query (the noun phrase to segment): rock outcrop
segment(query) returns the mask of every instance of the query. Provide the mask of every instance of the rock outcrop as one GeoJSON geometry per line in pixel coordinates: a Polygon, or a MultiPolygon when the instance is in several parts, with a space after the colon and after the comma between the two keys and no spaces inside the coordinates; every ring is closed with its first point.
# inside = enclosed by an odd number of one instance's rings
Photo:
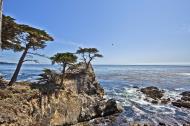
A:
{"type": "Polygon", "coordinates": [[[190,91],[187,91],[183,92],[179,95],[182,95],[181,99],[175,100],[177,101],[172,102],[173,105],[179,107],[190,108],[190,91]]]}
{"type": "Polygon", "coordinates": [[[61,85],[49,82],[46,84],[41,84],[19,83],[13,85],[13,86],[2,89],[0,89],[0,126],[29,126],[33,125],[38,126],[45,126],[66,125],[70,125],[80,123],[84,121],[88,121],[95,118],[100,117],[108,116],[122,111],[122,108],[117,104],[115,100],[107,100],[103,98],[104,94],[104,90],[97,81],[92,66],[86,73],[81,65],[77,67],[68,70],[64,80],[64,89],[61,85]]]}
{"type": "Polygon", "coordinates": [[[179,99],[175,99],[171,100],[171,98],[166,98],[162,97],[164,96],[164,91],[162,90],[160,90],[156,87],[150,86],[152,87],[147,87],[140,89],[141,92],[147,96],[147,97],[145,100],[150,102],[154,104],[159,104],[157,103],[166,104],[170,103],[175,106],[178,107],[190,108],[190,91],[186,91],[181,93],[180,96],[181,94],[181,98],[179,99]],[[152,99],[147,99],[150,98],[152,99]]]}
{"type": "Polygon", "coordinates": [[[149,101],[153,104],[156,104],[161,103],[162,104],[166,104],[170,102],[170,98],[166,98],[162,97],[164,96],[164,90],[160,90],[159,88],[152,86],[151,87],[147,87],[140,89],[141,92],[147,96],[148,97],[144,100],[149,101]]]}
{"type": "Polygon", "coordinates": [[[164,93],[163,95],[164,91],[160,90],[156,87],[151,86],[151,87],[142,88],[140,91],[149,97],[155,100],[157,99],[161,99],[164,95],[164,93]]]}

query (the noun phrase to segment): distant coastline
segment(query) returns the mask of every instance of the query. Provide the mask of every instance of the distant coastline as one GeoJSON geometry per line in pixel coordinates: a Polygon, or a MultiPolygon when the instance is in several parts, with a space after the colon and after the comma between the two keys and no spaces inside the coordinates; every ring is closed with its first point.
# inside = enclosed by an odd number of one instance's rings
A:
{"type": "MultiPolygon", "coordinates": [[[[92,66],[184,66],[185,68],[185,66],[189,67],[190,65],[190,64],[95,64],[92,66]]],[[[51,63],[36,63],[38,64],[34,63],[30,64],[31,63],[27,63],[23,65],[51,65],[51,63]]],[[[17,63],[4,62],[0,62],[0,66],[1,64],[4,65],[4,64],[7,65],[16,65],[17,63]]]]}
{"type": "Polygon", "coordinates": [[[14,65],[17,63],[12,63],[4,62],[0,62],[0,66],[1,64],[14,65]]]}

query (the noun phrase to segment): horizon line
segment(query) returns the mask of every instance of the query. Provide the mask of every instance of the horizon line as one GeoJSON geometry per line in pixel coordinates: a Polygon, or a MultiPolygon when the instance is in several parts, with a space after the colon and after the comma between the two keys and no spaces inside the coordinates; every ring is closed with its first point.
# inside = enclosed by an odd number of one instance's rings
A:
{"type": "MultiPolygon", "coordinates": [[[[156,64],[91,64],[94,66],[110,66],[108,65],[113,66],[190,66],[190,64],[158,64],[154,63],[156,64]]],[[[26,64],[22,64],[25,65],[51,65],[51,63],[24,63],[26,64]]],[[[7,64],[12,64],[16,65],[18,63],[4,63],[7,64]]],[[[1,66],[3,63],[1,64],[0,62],[1,66]]]]}

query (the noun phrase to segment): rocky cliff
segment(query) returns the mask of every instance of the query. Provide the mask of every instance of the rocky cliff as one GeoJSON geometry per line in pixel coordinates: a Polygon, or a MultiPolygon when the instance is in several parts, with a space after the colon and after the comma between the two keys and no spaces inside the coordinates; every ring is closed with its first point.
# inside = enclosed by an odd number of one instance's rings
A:
{"type": "MultiPolygon", "coordinates": [[[[47,83],[41,84],[21,83],[17,83],[10,87],[5,87],[0,89],[0,126],[30,126],[32,125],[39,126],[76,125],[81,124],[81,122],[88,121],[98,117],[102,117],[114,114],[123,111],[118,105],[114,99],[108,100],[103,98],[104,94],[104,90],[97,81],[92,67],[91,66],[87,72],[84,71],[84,67],[79,65],[79,66],[71,68],[66,73],[64,81],[64,86],[62,85],[56,84],[56,82],[50,81],[47,83]]],[[[59,82],[59,79],[56,80],[59,82]]]]}

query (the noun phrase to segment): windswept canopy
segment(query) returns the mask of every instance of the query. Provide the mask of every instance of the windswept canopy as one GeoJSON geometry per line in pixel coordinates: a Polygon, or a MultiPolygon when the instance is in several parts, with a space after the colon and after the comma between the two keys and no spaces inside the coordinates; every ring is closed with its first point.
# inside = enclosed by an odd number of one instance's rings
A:
{"type": "Polygon", "coordinates": [[[60,84],[63,85],[63,80],[65,72],[67,66],[71,64],[76,62],[77,60],[77,56],[72,53],[67,52],[65,53],[58,53],[56,54],[52,57],[49,58],[52,60],[52,64],[58,63],[57,64],[61,65],[62,69],[62,73],[61,80],[60,84]]]}
{"type": "Polygon", "coordinates": [[[29,47],[30,46],[33,50],[36,50],[40,48],[41,49],[46,47],[46,42],[49,41],[53,41],[53,38],[43,30],[42,30],[28,26],[29,25],[19,25],[20,30],[22,31],[22,35],[26,36],[25,37],[26,45],[27,43],[29,47]]]}
{"type": "Polygon", "coordinates": [[[78,49],[76,53],[78,54],[85,53],[98,53],[99,51],[95,48],[79,48],[79,51],[78,49]]]}
{"type": "Polygon", "coordinates": [[[96,57],[100,57],[100,58],[104,56],[100,54],[99,55],[99,50],[95,48],[82,48],[80,47],[77,51],[76,53],[78,54],[82,54],[82,58],[85,60],[87,60],[87,58],[92,59],[96,57]]]}
{"type": "Polygon", "coordinates": [[[4,50],[8,50],[13,49],[15,51],[21,51],[23,49],[20,45],[21,43],[19,38],[21,33],[22,33],[20,29],[19,30],[19,26],[15,21],[15,19],[9,16],[7,16],[3,15],[2,26],[2,49],[4,50]]]}
{"type": "Polygon", "coordinates": [[[76,52],[76,53],[81,55],[82,57],[82,59],[86,65],[86,69],[88,69],[89,65],[90,65],[91,61],[97,57],[101,58],[102,57],[104,56],[100,54],[99,55],[99,50],[95,48],[79,48],[76,52]]]}
{"type": "Polygon", "coordinates": [[[54,55],[54,56],[50,58],[52,60],[52,64],[58,63],[59,64],[66,63],[70,64],[68,63],[75,63],[77,59],[77,55],[76,57],[73,53],[66,52],[68,53],[58,53],[54,55]]]}
{"type": "Polygon", "coordinates": [[[3,23],[3,32],[2,37],[3,35],[2,48],[8,50],[10,50],[11,49],[15,51],[21,51],[23,52],[20,58],[16,68],[12,77],[9,83],[9,85],[12,85],[15,81],[16,83],[17,78],[23,63],[27,61],[30,61],[37,62],[37,60],[33,60],[31,55],[35,53],[29,51],[35,51],[39,49],[42,49],[46,47],[46,42],[51,41],[53,41],[53,38],[43,30],[38,29],[30,26],[29,25],[17,24],[14,19],[8,16],[4,16],[3,23]],[[29,53],[30,55],[28,55],[29,53]]]}
{"type": "Polygon", "coordinates": [[[7,50],[13,49],[15,51],[20,51],[24,50],[26,45],[27,45],[34,50],[41,48],[43,48],[46,46],[45,42],[49,41],[53,41],[53,38],[43,30],[38,29],[30,26],[16,23],[14,19],[9,16],[7,16],[3,15],[2,33],[2,49],[7,50]]]}

